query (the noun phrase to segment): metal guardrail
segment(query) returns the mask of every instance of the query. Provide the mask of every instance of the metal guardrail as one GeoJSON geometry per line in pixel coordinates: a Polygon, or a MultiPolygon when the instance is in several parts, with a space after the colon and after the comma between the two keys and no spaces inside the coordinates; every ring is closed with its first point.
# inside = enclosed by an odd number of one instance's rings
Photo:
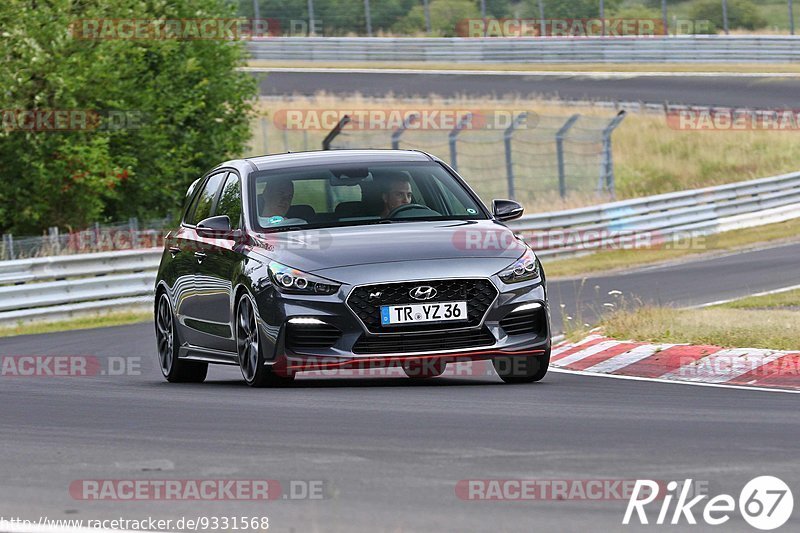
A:
{"type": "Polygon", "coordinates": [[[144,249],[4,261],[0,261],[0,324],[8,324],[37,319],[56,319],[67,318],[80,312],[119,309],[151,304],[156,272],[163,251],[160,247],[144,249]]]}
{"type": "Polygon", "coordinates": [[[606,63],[649,62],[655,63],[752,62],[800,62],[800,36],[742,36],[694,35],[688,36],[621,38],[608,37],[602,38],[579,37],[571,38],[409,38],[321,37],[276,37],[247,43],[252,59],[276,61],[322,61],[326,62],[359,61],[470,63],[606,63]]]}
{"type": "MultiPolygon", "coordinates": [[[[622,246],[645,242],[649,245],[669,242],[686,235],[696,236],[777,222],[800,217],[800,172],[749,181],[616,202],[565,211],[526,215],[508,225],[524,236],[541,257],[557,257],[591,253],[609,244],[622,246]]],[[[0,262],[0,325],[36,319],[60,319],[81,312],[120,309],[151,304],[156,272],[162,252],[160,248],[50,257],[0,262]]]]}
{"type": "Polygon", "coordinates": [[[677,239],[690,238],[728,230],[755,226],[800,217],[800,172],[742,182],[621,201],[557,212],[526,215],[508,225],[519,232],[537,251],[540,256],[559,257],[591,253],[601,248],[649,246],[673,242],[677,239]]]}

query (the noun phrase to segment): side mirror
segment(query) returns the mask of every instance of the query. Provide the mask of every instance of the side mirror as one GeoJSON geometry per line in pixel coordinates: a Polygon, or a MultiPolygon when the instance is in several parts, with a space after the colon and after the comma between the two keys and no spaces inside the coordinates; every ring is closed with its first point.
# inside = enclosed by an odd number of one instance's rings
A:
{"type": "Polygon", "coordinates": [[[233,238],[230,220],[227,215],[221,215],[207,218],[199,222],[196,227],[196,230],[199,235],[203,237],[224,237],[233,238]]]}
{"type": "Polygon", "coordinates": [[[516,201],[504,199],[496,199],[492,201],[492,210],[495,218],[500,221],[509,221],[518,218],[523,214],[524,208],[516,201]]]}

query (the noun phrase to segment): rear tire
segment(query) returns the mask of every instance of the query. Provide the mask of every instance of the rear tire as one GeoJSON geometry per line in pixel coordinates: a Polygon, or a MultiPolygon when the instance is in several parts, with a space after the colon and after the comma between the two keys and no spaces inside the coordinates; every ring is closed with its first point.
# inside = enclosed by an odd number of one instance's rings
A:
{"type": "Polygon", "coordinates": [[[169,383],[202,383],[207,376],[208,364],[200,362],[183,360],[178,357],[179,351],[176,321],[171,306],[168,296],[165,292],[161,292],[158,298],[155,313],[155,325],[159,364],[162,374],[169,383]]]}
{"type": "Polygon", "coordinates": [[[545,376],[548,370],[550,358],[550,348],[544,354],[535,356],[515,356],[499,357],[492,360],[493,365],[500,378],[506,383],[515,384],[536,382],[542,380],[545,376]]]}
{"type": "Polygon", "coordinates": [[[236,317],[235,324],[237,351],[239,364],[244,380],[251,387],[258,388],[280,386],[292,383],[294,375],[290,374],[283,376],[277,374],[272,366],[265,364],[260,339],[260,332],[254,303],[249,294],[243,293],[240,297],[236,307],[236,317]]]}

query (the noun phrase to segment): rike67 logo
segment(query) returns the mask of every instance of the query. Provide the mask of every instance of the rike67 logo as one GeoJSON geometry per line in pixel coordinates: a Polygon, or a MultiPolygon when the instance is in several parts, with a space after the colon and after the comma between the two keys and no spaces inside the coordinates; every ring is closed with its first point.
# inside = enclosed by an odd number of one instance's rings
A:
{"type": "Polygon", "coordinates": [[[663,492],[663,485],[651,480],[637,480],[629,500],[622,523],[628,525],[633,519],[644,525],[650,524],[645,507],[652,503],[657,502],[650,510],[658,509],[658,515],[654,523],[659,525],[668,524],[683,524],[696,525],[698,521],[695,513],[699,514],[707,525],[721,525],[728,522],[737,509],[747,523],[758,530],[773,530],[785,524],[791,516],[793,509],[793,497],[790,488],[781,479],[771,476],[759,476],[749,481],[740,492],[737,502],[730,494],[719,494],[703,502],[709,495],[703,494],[692,497],[692,479],[687,479],[681,484],[675,481],[668,482],[663,492]]]}

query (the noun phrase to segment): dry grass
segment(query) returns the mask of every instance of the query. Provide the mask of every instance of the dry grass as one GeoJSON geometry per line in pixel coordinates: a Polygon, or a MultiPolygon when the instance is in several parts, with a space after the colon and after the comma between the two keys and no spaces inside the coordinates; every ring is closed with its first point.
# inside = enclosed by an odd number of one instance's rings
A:
{"type": "Polygon", "coordinates": [[[796,334],[800,327],[800,312],[781,310],[768,311],[720,308],[709,308],[693,310],[681,310],[659,307],[644,307],[637,310],[619,312],[605,318],[600,325],[604,334],[616,339],[632,339],[637,341],[675,343],[706,344],[728,347],[757,348],[780,350],[800,350],[800,337],[796,334]]]}

